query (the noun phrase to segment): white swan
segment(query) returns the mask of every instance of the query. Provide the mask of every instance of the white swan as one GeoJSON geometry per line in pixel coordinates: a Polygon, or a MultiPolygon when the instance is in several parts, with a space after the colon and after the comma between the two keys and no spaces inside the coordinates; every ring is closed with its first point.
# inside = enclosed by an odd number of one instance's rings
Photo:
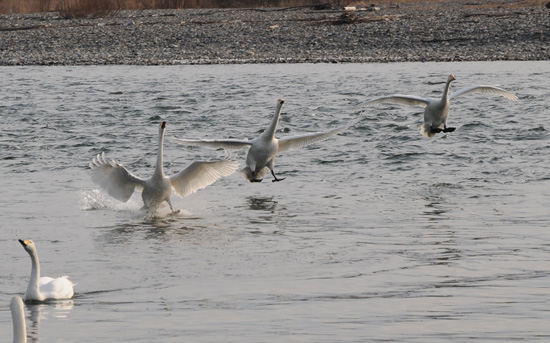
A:
{"type": "Polygon", "coordinates": [[[485,93],[499,95],[514,101],[518,100],[517,96],[510,92],[498,87],[485,85],[478,85],[465,88],[456,91],[449,95],[450,86],[451,82],[455,80],[455,77],[452,73],[448,78],[441,99],[424,98],[410,95],[394,95],[382,97],[365,102],[360,106],[369,106],[382,103],[402,104],[412,106],[418,106],[425,107],[424,114],[424,122],[421,128],[421,133],[427,137],[433,137],[436,133],[445,132],[452,132],[456,129],[453,127],[447,127],[447,122],[450,104],[450,100],[459,95],[477,92],[478,93],[485,93]]]}
{"type": "Polygon", "coordinates": [[[273,177],[273,182],[284,180],[284,178],[279,178],[275,175],[274,168],[274,160],[276,155],[283,152],[291,149],[303,147],[326,139],[344,131],[352,125],[350,125],[319,133],[312,133],[291,137],[287,137],[279,139],[275,138],[275,134],[284,101],[283,99],[279,99],[277,105],[275,114],[269,126],[258,138],[251,140],[224,139],[216,140],[192,140],[175,138],[177,142],[190,146],[204,146],[213,148],[238,149],[249,147],[246,162],[246,167],[241,170],[246,179],[252,182],[260,182],[265,171],[265,166],[269,169],[273,177]]]}
{"type": "Polygon", "coordinates": [[[165,200],[173,213],[177,213],[173,208],[171,202],[171,187],[179,196],[184,197],[210,185],[223,176],[227,176],[235,172],[238,167],[238,163],[234,161],[224,160],[209,162],[194,162],[182,171],[170,177],[165,176],[163,169],[163,148],[166,123],[162,122],[159,129],[159,141],[156,165],[153,175],[147,179],[140,178],[132,174],[121,164],[106,159],[104,153],[97,155],[90,164],[92,171],[92,180],[110,195],[116,199],[124,202],[128,201],[136,188],[142,189],[142,197],[145,209],[152,211],[156,210],[165,200]]]}
{"type": "Polygon", "coordinates": [[[25,301],[43,301],[47,299],[69,299],[73,297],[74,293],[73,287],[74,285],[68,278],[68,276],[64,276],[56,278],[46,277],[40,277],[40,265],[35,243],[31,240],[18,240],[32,259],[32,267],[31,274],[28,286],[24,296],[25,301]]]}
{"type": "Polygon", "coordinates": [[[12,317],[13,325],[13,343],[27,343],[26,328],[26,324],[24,315],[23,302],[20,296],[15,296],[11,299],[10,308],[12,317]]]}

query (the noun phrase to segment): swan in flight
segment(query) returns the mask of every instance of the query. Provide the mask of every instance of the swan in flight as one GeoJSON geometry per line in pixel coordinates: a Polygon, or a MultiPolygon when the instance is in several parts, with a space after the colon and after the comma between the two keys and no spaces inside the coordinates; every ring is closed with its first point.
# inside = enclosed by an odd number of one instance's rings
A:
{"type": "Polygon", "coordinates": [[[457,128],[451,127],[447,127],[447,122],[450,104],[450,100],[460,95],[471,93],[484,93],[498,95],[502,96],[513,101],[519,100],[516,95],[499,87],[484,85],[480,85],[472,86],[455,91],[449,95],[451,81],[455,81],[455,77],[452,73],[447,79],[442,97],[439,99],[426,98],[410,95],[394,95],[382,97],[365,102],[361,106],[371,106],[377,104],[383,103],[400,104],[412,106],[420,106],[425,108],[424,113],[424,122],[421,128],[421,133],[425,136],[431,138],[437,133],[444,132],[452,132],[457,128]]]}
{"type": "Polygon", "coordinates": [[[171,201],[171,187],[180,197],[184,197],[210,185],[223,176],[227,176],[235,172],[238,167],[238,162],[226,160],[207,162],[194,162],[182,171],[169,177],[165,176],[163,169],[163,147],[166,122],[162,122],[159,128],[159,139],[156,165],[153,175],[147,179],[143,179],[132,174],[121,164],[106,159],[104,153],[97,155],[89,165],[92,170],[91,179],[111,196],[116,199],[125,202],[129,200],[136,188],[142,189],[142,199],[144,203],[144,208],[149,211],[154,211],[166,200],[173,214],[180,212],[174,211],[171,201]]]}
{"type": "Polygon", "coordinates": [[[23,302],[20,296],[15,296],[11,299],[10,308],[12,317],[13,325],[13,343],[27,343],[26,330],[26,324],[24,314],[23,302]]]}
{"type": "Polygon", "coordinates": [[[69,299],[73,297],[74,293],[73,287],[74,285],[68,278],[68,276],[62,276],[57,278],[45,277],[40,277],[40,265],[38,255],[35,244],[32,240],[20,240],[19,241],[25,250],[30,255],[32,262],[32,267],[31,274],[28,286],[24,296],[25,301],[43,301],[47,299],[69,299]]]}
{"type": "Polygon", "coordinates": [[[275,175],[274,168],[274,160],[276,155],[285,151],[306,146],[326,139],[344,131],[352,125],[350,125],[319,133],[312,133],[291,137],[287,137],[279,139],[275,138],[275,134],[284,101],[283,99],[279,99],[277,103],[275,114],[269,126],[258,138],[251,140],[223,139],[217,140],[204,140],[174,139],[179,143],[190,146],[202,146],[214,148],[234,149],[249,148],[246,160],[246,167],[241,170],[246,179],[252,182],[261,182],[266,167],[270,170],[273,177],[272,182],[281,181],[286,178],[279,178],[275,175]]]}

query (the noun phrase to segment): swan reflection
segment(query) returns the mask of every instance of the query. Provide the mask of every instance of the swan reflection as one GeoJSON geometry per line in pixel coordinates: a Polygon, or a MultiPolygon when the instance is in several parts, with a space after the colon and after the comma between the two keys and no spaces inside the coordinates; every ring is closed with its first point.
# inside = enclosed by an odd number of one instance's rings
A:
{"type": "Polygon", "coordinates": [[[27,328],[27,332],[28,342],[40,342],[40,325],[42,320],[48,320],[51,318],[58,320],[62,320],[68,318],[70,312],[74,307],[74,301],[69,299],[70,300],[62,300],[48,301],[38,304],[24,304],[28,313],[27,317],[31,324],[27,328]]]}

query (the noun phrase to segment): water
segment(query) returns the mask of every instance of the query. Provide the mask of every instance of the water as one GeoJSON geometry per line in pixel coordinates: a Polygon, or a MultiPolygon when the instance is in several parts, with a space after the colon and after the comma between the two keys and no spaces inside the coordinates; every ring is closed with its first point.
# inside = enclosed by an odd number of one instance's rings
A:
{"type": "MultiPolygon", "coordinates": [[[[503,62],[495,63],[459,63],[138,67],[1,67],[0,125],[0,255],[0,337],[11,340],[10,298],[16,294],[22,295],[28,282],[31,261],[16,239],[33,239],[37,245],[44,276],[68,275],[77,283],[75,299],[26,307],[29,342],[477,342],[549,341],[549,262],[550,138],[548,62],[503,62]],[[456,132],[427,139],[420,135],[421,109],[387,105],[369,109],[364,120],[341,136],[277,157],[275,170],[284,182],[249,184],[237,173],[186,198],[173,197],[174,206],[183,212],[170,218],[167,207],[160,208],[158,219],[144,218],[138,193],[125,205],[99,192],[90,180],[88,162],[102,150],[142,178],[151,175],[155,161],[158,123],[167,120],[165,163],[168,175],[179,171],[194,160],[223,158],[223,151],[180,146],[169,138],[253,138],[268,125],[278,98],[285,98],[279,136],[323,130],[350,122],[362,112],[353,106],[376,96],[399,93],[438,97],[450,72],[456,75],[454,90],[474,84],[497,84],[519,95],[519,101],[473,94],[454,99],[448,125],[458,127],[456,132]]],[[[245,150],[232,155],[244,163],[245,150]]]]}

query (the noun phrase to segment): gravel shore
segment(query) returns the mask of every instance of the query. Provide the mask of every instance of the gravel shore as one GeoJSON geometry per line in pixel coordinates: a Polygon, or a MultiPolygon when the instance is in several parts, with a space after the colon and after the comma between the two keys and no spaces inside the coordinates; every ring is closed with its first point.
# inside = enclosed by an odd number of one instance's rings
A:
{"type": "Polygon", "coordinates": [[[186,64],[362,62],[446,61],[537,60],[550,60],[550,9],[540,6],[482,6],[480,2],[445,2],[434,5],[421,7],[412,5],[369,7],[350,12],[304,8],[278,9],[218,9],[121,11],[110,17],[81,19],[63,19],[56,13],[0,15],[0,65],[94,65],[113,64],[158,65],[186,64]]]}

